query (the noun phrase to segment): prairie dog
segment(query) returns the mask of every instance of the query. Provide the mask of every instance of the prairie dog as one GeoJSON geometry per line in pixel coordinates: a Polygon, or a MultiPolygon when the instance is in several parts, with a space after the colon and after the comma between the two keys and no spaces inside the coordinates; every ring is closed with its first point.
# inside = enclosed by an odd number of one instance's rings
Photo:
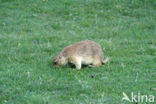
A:
{"type": "Polygon", "coordinates": [[[109,61],[109,58],[108,58],[104,60],[103,61],[103,56],[104,56],[100,45],[93,41],[89,40],[83,40],[85,41],[81,41],[74,44],[66,47],[57,55],[53,61],[53,65],[56,66],[63,66],[69,63],[73,63],[76,67],[77,69],[81,69],[82,64],[86,65],[90,65],[91,64],[96,67],[101,66],[99,65],[104,64],[109,61]]]}

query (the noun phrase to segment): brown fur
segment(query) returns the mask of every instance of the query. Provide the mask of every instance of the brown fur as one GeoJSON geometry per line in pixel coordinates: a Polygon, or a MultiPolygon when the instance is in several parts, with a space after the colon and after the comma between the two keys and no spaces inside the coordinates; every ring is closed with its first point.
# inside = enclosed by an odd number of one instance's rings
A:
{"type": "Polygon", "coordinates": [[[100,45],[93,41],[89,40],[85,40],[85,41],[78,42],[72,45],[66,47],[57,55],[53,61],[53,64],[56,66],[62,66],[67,64],[68,63],[73,63],[76,67],[77,69],[81,69],[81,65],[83,64],[88,65],[92,64],[92,65],[97,67],[109,61],[109,58],[108,58],[105,60],[103,60],[103,56],[104,56],[100,45]]]}

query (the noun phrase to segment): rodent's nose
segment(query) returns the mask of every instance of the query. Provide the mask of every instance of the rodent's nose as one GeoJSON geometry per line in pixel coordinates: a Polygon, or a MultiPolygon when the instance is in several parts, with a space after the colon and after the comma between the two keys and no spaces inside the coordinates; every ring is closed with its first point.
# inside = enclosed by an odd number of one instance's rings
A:
{"type": "Polygon", "coordinates": [[[53,62],[54,65],[57,65],[57,62],[53,62]]]}

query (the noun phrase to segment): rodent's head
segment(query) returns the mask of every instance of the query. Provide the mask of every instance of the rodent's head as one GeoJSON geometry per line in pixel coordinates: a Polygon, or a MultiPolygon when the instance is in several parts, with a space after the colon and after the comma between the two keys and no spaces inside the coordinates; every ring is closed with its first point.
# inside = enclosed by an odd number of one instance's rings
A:
{"type": "Polygon", "coordinates": [[[62,55],[60,54],[56,56],[53,61],[53,65],[56,66],[63,66],[67,63],[66,58],[62,55]]]}

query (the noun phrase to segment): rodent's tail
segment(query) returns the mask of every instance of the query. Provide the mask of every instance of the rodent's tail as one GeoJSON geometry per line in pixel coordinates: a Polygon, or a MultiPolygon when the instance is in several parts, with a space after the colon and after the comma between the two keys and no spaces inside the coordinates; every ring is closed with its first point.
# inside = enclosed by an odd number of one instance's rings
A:
{"type": "Polygon", "coordinates": [[[106,59],[102,61],[102,64],[104,64],[108,62],[109,60],[110,62],[110,58],[106,58],[106,59]]]}

